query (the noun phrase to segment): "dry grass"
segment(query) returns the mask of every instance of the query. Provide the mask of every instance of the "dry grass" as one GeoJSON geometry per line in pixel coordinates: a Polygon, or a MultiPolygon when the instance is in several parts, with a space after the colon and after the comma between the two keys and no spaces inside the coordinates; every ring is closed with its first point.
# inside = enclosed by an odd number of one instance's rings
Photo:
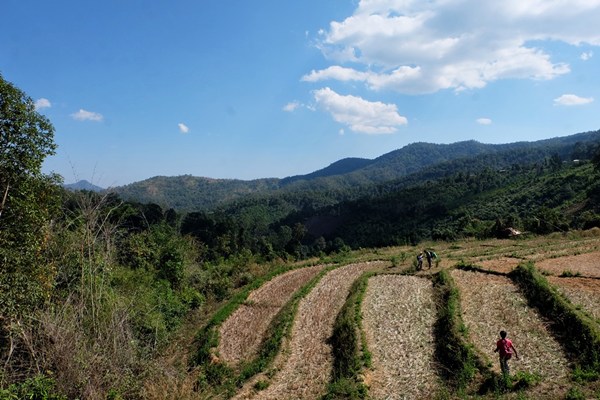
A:
{"type": "Polygon", "coordinates": [[[600,280],[587,278],[568,278],[552,277],[552,276],[547,278],[551,284],[555,285],[571,302],[577,306],[581,306],[582,309],[598,321],[600,321],[600,280]]]}
{"type": "Polygon", "coordinates": [[[546,260],[596,252],[600,251],[600,236],[587,234],[588,231],[565,234],[556,234],[525,239],[511,239],[465,240],[445,245],[441,243],[431,243],[430,246],[436,248],[436,252],[449,264],[452,265],[461,260],[465,262],[475,264],[487,268],[489,264],[494,269],[499,268],[499,272],[507,272],[521,261],[533,261],[537,263],[546,260]]]}
{"type": "Polygon", "coordinates": [[[327,339],[332,335],[333,323],[347,296],[351,285],[363,272],[382,267],[384,263],[374,262],[353,264],[335,269],[325,275],[309,294],[300,302],[289,344],[286,350],[286,359],[282,366],[267,389],[256,393],[242,392],[237,398],[278,399],[316,399],[325,393],[327,385],[331,377],[332,363],[332,351],[327,339]]]}
{"type": "Polygon", "coordinates": [[[438,382],[434,360],[434,345],[433,326],[436,316],[436,310],[433,298],[433,287],[429,280],[412,276],[388,275],[380,275],[370,279],[362,305],[363,317],[363,326],[366,332],[368,347],[372,354],[373,371],[364,379],[369,386],[369,394],[374,399],[426,398],[436,392],[438,382]]]}
{"type": "Polygon", "coordinates": [[[325,265],[318,265],[289,271],[276,277],[251,293],[245,304],[241,305],[220,327],[220,339],[218,350],[221,359],[228,363],[234,364],[244,360],[248,360],[257,354],[258,349],[271,322],[279,310],[289,301],[293,294],[323,269],[325,265]]]}
{"type": "Polygon", "coordinates": [[[600,278],[600,252],[594,252],[592,253],[582,254],[556,258],[546,259],[536,263],[536,268],[547,273],[554,275],[559,275],[566,271],[569,271],[573,273],[578,273],[583,276],[600,278]]]}
{"type": "Polygon", "coordinates": [[[568,383],[568,364],[561,346],[549,333],[545,323],[537,313],[527,305],[526,300],[508,278],[480,273],[455,270],[451,273],[461,293],[462,316],[469,330],[470,339],[476,347],[488,360],[493,361],[493,369],[499,373],[500,369],[493,350],[500,330],[506,330],[518,350],[521,360],[511,360],[511,373],[521,371],[541,376],[543,384],[533,389],[535,397],[545,392],[544,397],[563,396],[564,388],[568,383]]]}

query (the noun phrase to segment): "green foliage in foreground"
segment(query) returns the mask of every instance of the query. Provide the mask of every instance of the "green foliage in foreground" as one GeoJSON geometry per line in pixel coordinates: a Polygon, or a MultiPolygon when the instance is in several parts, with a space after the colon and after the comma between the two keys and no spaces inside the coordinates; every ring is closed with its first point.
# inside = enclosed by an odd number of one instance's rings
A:
{"type": "Polygon", "coordinates": [[[548,283],[547,279],[537,271],[532,263],[519,265],[510,275],[520,287],[531,305],[537,308],[540,314],[553,321],[552,328],[565,340],[560,341],[567,351],[578,363],[578,369],[590,378],[597,379],[600,375],[600,329],[597,323],[584,313],[579,310],[567,299],[548,283]]]}
{"type": "Polygon", "coordinates": [[[0,389],[0,400],[20,400],[24,399],[33,400],[67,400],[67,397],[56,393],[56,384],[53,378],[43,375],[37,375],[37,376],[30,378],[19,384],[11,384],[5,389],[0,389]]]}

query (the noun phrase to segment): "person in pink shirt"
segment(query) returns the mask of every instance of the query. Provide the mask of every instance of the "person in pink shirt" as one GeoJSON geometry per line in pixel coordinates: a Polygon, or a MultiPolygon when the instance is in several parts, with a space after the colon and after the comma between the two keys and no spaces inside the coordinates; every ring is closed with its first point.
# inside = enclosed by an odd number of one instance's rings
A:
{"type": "Polygon", "coordinates": [[[510,375],[510,369],[508,364],[508,360],[512,357],[513,353],[518,361],[519,358],[518,353],[511,340],[506,338],[507,332],[503,330],[499,332],[501,339],[497,341],[496,345],[496,349],[493,351],[499,353],[499,357],[501,369],[504,375],[510,375]]]}

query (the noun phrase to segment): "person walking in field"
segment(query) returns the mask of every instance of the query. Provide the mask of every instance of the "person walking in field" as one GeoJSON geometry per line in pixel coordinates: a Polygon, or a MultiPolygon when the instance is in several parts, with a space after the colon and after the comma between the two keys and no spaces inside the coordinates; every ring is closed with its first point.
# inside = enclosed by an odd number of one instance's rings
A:
{"type": "Polygon", "coordinates": [[[512,358],[513,352],[517,360],[519,359],[518,353],[511,340],[507,338],[507,332],[503,330],[499,332],[501,338],[497,341],[496,345],[496,349],[493,351],[499,353],[499,359],[501,368],[503,375],[508,376],[510,373],[510,369],[508,364],[508,360],[512,358]]]}
{"type": "Polygon", "coordinates": [[[417,270],[421,270],[422,269],[423,261],[423,254],[422,252],[418,254],[417,259],[417,270]]]}
{"type": "Polygon", "coordinates": [[[432,265],[432,259],[437,257],[436,253],[431,250],[425,250],[426,257],[428,265],[428,269],[431,269],[432,265]]]}

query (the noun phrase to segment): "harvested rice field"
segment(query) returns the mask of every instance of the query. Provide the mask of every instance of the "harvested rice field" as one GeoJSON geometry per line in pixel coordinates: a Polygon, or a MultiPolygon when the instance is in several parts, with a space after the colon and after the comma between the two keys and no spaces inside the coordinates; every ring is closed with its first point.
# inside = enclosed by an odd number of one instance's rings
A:
{"type": "Polygon", "coordinates": [[[584,278],[576,278],[558,277],[550,276],[548,278],[549,282],[555,286],[575,305],[579,307],[593,318],[600,322],[600,279],[584,278]]]}
{"type": "Polygon", "coordinates": [[[362,305],[363,325],[366,335],[368,348],[372,355],[372,369],[364,378],[369,388],[369,394],[371,399],[411,399],[430,398],[438,389],[438,380],[434,363],[434,345],[433,326],[436,316],[436,309],[433,297],[433,288],[430,280],[413,276],[389,275],[381,275],[370,278],[362,305]]]}
{"type": "Polygon", "coordinates": [[[365,262],[337,268],[326,274],[304,299],[300,302],[291,335],[290,341],[284,352],[285,359],[281,367],[265,390],[249,393],[237,398],[274,399],[317,399],[325,393],[330,380],[333,362],[331,348],[327,341],[332,333],[334,320],[344,303],[352,284],[363,272],[383,267],[386,263],[378,262],[365,262]]]}
{"type": "Polygon", "coordinates": [[[247,301],[238,308],[221,326],[219,331],[220,337],[218,352],[221,359],[230,364],[236,364],[244,360],[249,360],[256,355],[266,332],[274,317],[293,295],[298,290],[323,270],[324,265],[315,266],[296,269],[277,276],[254,291],[249,295],[247,301]]]}
{"type": "Polygon", "coordinates": [[[555,258],[546,259],[536,263],[535,265],[539,270],[552,275],[560,275],[566,272],[580,275],[584,277],[589,277],[600,278],[600,252],[589,253],[555,258]]]}
{"type": "Polygon", "coordinates": [[[511,374],[521,371],[541,377],[542,383],[534,388],[528,394],[534,398],[562,398],[568,384],[569,368],[567,360],[561,346],[548,331],[546,322],[532,309],[509,278],[495,275],[457,270],[453,270],[452,275],[460,291],[462,314],[463,319],[468,329],[471,341],[484,358],[493,363],[493,369],[500,374],[499,364],[493,350],[498,339],[500,330],[507,330],[509,338],[513,341],[521,360],[511,359],[511,374]]]}

